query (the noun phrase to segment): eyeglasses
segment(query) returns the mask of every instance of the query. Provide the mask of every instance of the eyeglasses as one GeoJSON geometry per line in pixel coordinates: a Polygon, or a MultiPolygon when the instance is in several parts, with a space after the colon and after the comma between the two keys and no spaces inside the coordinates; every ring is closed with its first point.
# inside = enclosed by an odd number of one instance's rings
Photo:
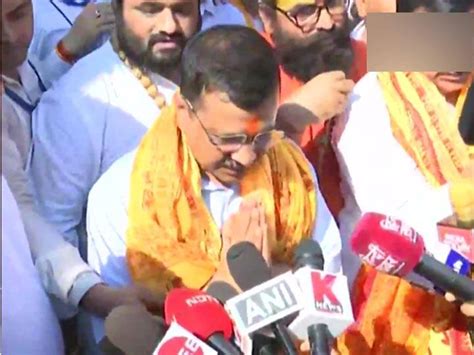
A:
{"type": "Polygon", "coordinates": [[[278,7],[279,6],[270,5],[262,0],[259,0],[259,4],[269,6],[278,12],[282,14],[291,22],[297,27],[304,33],[305,33],[304,27],[308,27],[311,28],[318,23],[321,16],[322,11],[326,10],[331,17],[335,20],[339,14],[335,13],[333,14],[329,6],[325,5],[307,5],[298,7],[294,10],[290,11],[286,11],[278,7]]]}
{"type": "Polygon", "coordinates": [[[240,150],[243,145],[251,145],[257,152],[265,152],[274,144],[278,141],[284,138],[284,132],[272,129],[259,133],[255,136],[251,136],[246,134],[216,135],[210,133],[203,123],[193,106],[186,98],[183,98],[190,110],[193,114],[206,134],[210,142],[223,153],[226,154],[234,153],[240,150]]]}

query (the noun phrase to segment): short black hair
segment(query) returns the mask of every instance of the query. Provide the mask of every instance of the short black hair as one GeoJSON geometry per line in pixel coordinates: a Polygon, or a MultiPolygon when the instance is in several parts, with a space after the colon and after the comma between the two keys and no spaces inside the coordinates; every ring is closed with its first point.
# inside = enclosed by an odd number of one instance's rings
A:
{"type": "Polygon", "coordinates": [[[397,12],[402,13],[410,13],[420,8],[425,8],[429,12],[434,12],[432,13],[441,12],[446,12],[450,9],[443,0],[397,0],[397,12]]]}
{"type": "Polygon", "coordinates": [[[181,75],[180,91],[182,95],[192,103],[195,104],[205,90],[213,90],[222,92],[228,95],[232,103],[244,110],[252,110],[258,108],[264,101],[277,92],[279,85],[279,66],[273,49],[267,41],[256,31],[247,27],[235,25],[219,25],[199,33],[188,42],[184,50],[180,69],[181,75]]]}

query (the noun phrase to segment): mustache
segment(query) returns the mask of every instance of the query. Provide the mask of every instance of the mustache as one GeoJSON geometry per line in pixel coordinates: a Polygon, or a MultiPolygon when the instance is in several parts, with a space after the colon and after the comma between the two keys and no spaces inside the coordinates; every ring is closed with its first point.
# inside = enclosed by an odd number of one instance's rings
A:
{"type": "Polygon", "coordinates": [[[167,34],[157,33],[159,34],[155,34],[151,35],[148,41],[148,48],[149,50],[157,43],[165,41],[172,41],[177,43],[181,45],[184,45],[185,41],[186,41],[184,35],[179,33],[167,34]]]}
{"type": "Polygon", "coordinates": [[[222,161],[221,165],[224,169],[225,168],[235,171],[240,172],[244,171],[245,167],[241,164],[233,159],[228,157],[227,157],[222,161]]]}

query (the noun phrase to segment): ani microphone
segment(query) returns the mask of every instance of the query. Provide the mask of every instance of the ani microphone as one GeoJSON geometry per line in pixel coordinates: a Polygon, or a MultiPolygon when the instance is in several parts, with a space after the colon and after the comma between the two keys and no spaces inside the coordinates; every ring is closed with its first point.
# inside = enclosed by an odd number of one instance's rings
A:
{"type": "Polygon", "coordinates": [[[206,342],[221,353],[228,355],[239,355],[242,353],[230,342],[233,334],[233,324],[226,311],[217,299],[202,291],[183,288],[177,288],[170,291],[165,301],[165,319],[168,324],[175,322],[195,335],[206,342]]]}
{"type": "Polygon", "coordinates": [[[232,246],[227,253],[227,261],[229,270],[236,283],[244,292],[228,301],[226,305],[240,333],[245,334],[250,334],[267,326],[271,327],[274,334],[288,355],[297,355],[297,350],[287,328],[280,320],[301,310],[301,293],[296,279],[290,271],[275,278],[271,278],[271,270],[266,263],[261,254],[252,243],[242,242],[232,246]]]}
{"type": "Polygon", "coordinates": [[[337,337],[354,322],[347,279],[344,275],[323,272],[324,260],[320,244],[310,239],[302,241],[296,250],[294,258],[295,273],[303,293],[303,298],[305,306],[298,316],[289,326],[290,331],[301,340],[309,340],[312,355],[330,355],[329,336],[337,337]]]}
{"type": "MultiPolygon", "coordinates": [[[[236,341],[245,355],[278,355],[283,353],[283,350],[278,342],[275,338],[264,335],[263,334],[255,333],[250,336],[246,334],[240,334],[237,328],[234,328],[234,330],[236,341]]],[[[210,284],[206,291],[209,294],[219,300],[223,305],[230,299],[238,295],[238,292],[232,286],[225,282],[221,281],[217,281],[210,284]]]]}
{"type": "Polygon", "coordinates": [[[354,252],[360,256],[362,260],[379,271],[403,277],[412,271],[432,282],[435,286],[451,293],[464,302],[474,300],[474,281],[456,272],[431,256],[426,254],[423,239],[415,230],[399,220],[388,216],[376,213],[366,213],[357,225],[351,238],[351,246],[354,252]]]}

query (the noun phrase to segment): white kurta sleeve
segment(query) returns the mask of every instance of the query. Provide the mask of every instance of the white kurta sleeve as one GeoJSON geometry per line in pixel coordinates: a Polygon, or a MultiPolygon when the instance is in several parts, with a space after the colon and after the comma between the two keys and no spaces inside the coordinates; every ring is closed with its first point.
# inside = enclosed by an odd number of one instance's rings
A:
{"type": "Polygon", "coordinates": [[[77,307],[84,294],[94,285],[101,282],[100,277],[82,260],[77,249],[64,240],[60,234],[39,215],[28,183],[28,179],[23,169],[21,157],[14,142],[8,135],[7,130],[2,130],[2,172],[8,182],[20,210],[33,259],[38,270],[44,287],[47,292],[67,304],[77,307]]]}
{"type": "Polygon", "coordinates": [[[393,215],[405,221],[423,235],[427,246],[437,241],[436,223],[449,216],[453,213],[449,197],[448,185],[438,188],[432,187],[424,178],[415,163],[396,140],[392,133],[389,116],[377,78],[376,73],[369,73],[356,86],[350,98],[350,104],[345,116],[341,117],[343,127],[337,141],[337,153],[343,177],[351,188],[356,202],[361,212],[376,212],[393,215]]]}
{"type": "Polygon", "coordinates": [[[29,172],[33,182],[37,201],[42,213],[66,238],[72,245],[79,246],[78,234],[85,211],[87,196],[91,187],[99,177],[101,162],[103,138],[105,127],[105,115],[108,106],[82,92],[78,92],[70,85],[59,85],[44,94],[37,108],[34,112],[32,122],[33,142],[31,158],[29,166],[29,172]]]}

